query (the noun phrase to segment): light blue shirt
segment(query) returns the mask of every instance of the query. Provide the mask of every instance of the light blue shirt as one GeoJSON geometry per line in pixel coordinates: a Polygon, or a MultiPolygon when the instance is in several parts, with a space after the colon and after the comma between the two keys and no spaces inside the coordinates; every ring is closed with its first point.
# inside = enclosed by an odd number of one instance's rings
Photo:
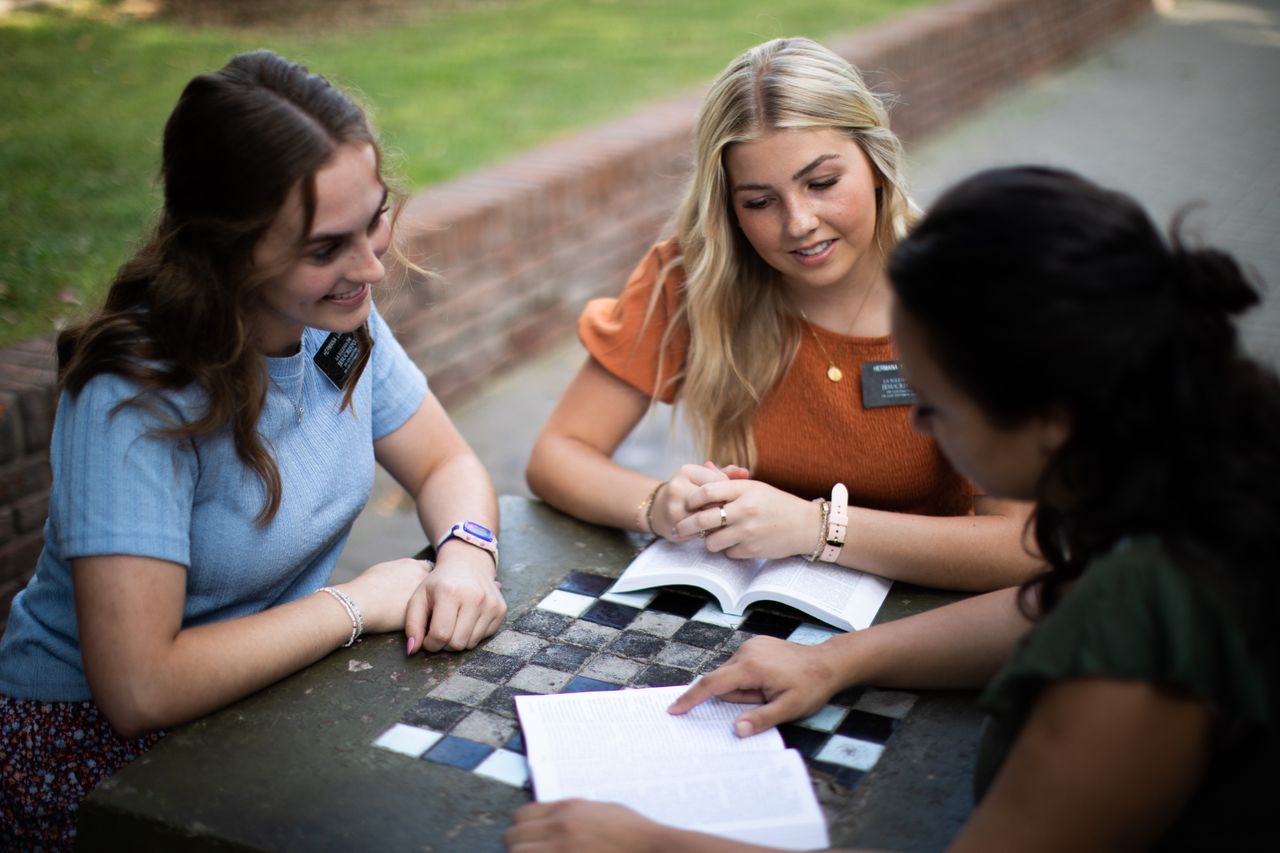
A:
{"type": "Polygon", "coordinates": [[[53,484],[44,546],[32,581],[15,597],[0,649],[0,692],[19,699],[74,701],[91,699],[80,654],[72,586],[71,560],[78,557],[119,554],[156,558],[187,567],[183,627],[252,614],[315,592],[328,579],[354,522],[370,496],[374,473],[373,442],[403,425],[423,401],[428,385],[375,309],[368,322],[375,346],[347,409],[339,412],[343,394],[311,360],[329,333],[306,328],[298,355],[267,360],[271,380],[258,431],[278,468],[282,484],[281,505],[272,522],[262,527],[255,522],[266,495],[260,481],[237,457],[229,429],[192,440],[177,441],[147,434],[169,422],[189,422],[201,414],[203,393],[195,389],[147,394],[148,406],[115,406],[137,395],[138,385],[113,374],[96,375],[75,397],[62,393],[51,440],[53,484]]]}

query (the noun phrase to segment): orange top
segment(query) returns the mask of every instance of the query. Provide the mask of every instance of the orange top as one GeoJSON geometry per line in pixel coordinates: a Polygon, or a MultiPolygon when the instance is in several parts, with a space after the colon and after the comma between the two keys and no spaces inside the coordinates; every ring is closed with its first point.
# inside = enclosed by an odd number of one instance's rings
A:
{"type": "MultiPolygon", "coordinates": [[[[958,515],[972,513],[973,489],[947,462],[933,441],[911,430],[908,405],[865,409],[861,396],[860,363],[895,360],[896,354],[889,337],[857,338],[810,326],[846,377],[836,384],[826,377],[828,362],[811,335],[803,335],[791,369],[761,404],[752,423],[758,461],[751,476],[806,499],[829,495],[836,481],[848,486],[851,505],[915,514],[958,515]]],[[[668,275],[647,327],[643,321],[659,272],[680,252],[675,240],[656,244],[633,272],[620,297],[591,300],[579,318],[579,334],[588,351],[607,371],[646,394],[654,396],[660,341],[670,316],[683,297],[684,271],[678,266],[668,275]]],[[[688,328],[674,332],[664,357],[663,377],[672,376],[687,354],[688,328]]],[[[673,402],[679,389],[661,394],[662,402],[673,402]]]]}

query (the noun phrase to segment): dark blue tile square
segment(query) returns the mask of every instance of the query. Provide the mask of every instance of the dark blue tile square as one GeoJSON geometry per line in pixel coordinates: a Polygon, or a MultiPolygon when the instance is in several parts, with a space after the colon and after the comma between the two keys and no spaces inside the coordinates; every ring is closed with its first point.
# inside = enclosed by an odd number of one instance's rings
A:
{"type": "Polygon", "coordinates": [[[886,742],[893,733],[897,721],[889,717],[851,709],[837,728],[837,733],[858,739],[882,744],[886,742]]]}
{"type": "Polygon", "coordinates": [[[687,685],[691,683],[695,677],[692,671],[655,664],[651,664],[639,673],[633,680],[634,686],[657,687],[687,685]]]}
{"type": "Polygon", "coordinates": [[[514,630],[548,639],[554,638],[562,632],[574,621],[572,617],[537,608],[533,608],[517,619],[511,626],[514,630]]]}
{"type": "Polygon", "coordinates": [[[504,745],[504,749],[521,754],[525,754],[525,745],[523,739],[522,733],[518,728],[508,741],[504,745]]]}
{"type": "Polygon", "coordinates": [[[866,775],[865,771],[821,761],[811,761],[810,766],[812,770],[821,772],[829,776],[838,784],[847,789],[853,789],[866,775]]]}
{"type": "Polygon", "coordinates": [[[514,697],[520,695],[528,695],[530,691],[503,685],[497,688],[480,704],[480,708],[511,718],[516,716],[515,712],[514,697]]]}
{"type": "Polygon", "coordinates": [[[624,629],[640,614],[641,610],[631,607],[607,601],[597,601],[581,615],[581,619],[619,629],[624,629]]]}
{"type": "Polygon", "coordinates": [[[583,676],[576,676],[559,692],[564,693],[591,692],[593,691],[614,690],[621,689],[621,685],[614,684],[583,676]]]}
{"type": "Polygon", "coordinates": [[[439,732],[446,732],[471,711],[467,706],[454,702],[428,697],[424,697],[412,706],[401,719],[405,724],[427,728],[439,732]]]}
{"type": "Polygon", "coordinates": [[[706,603],[708,599],[669,590],[664,590],[657,595],[649,605],[647,609],[679,616],[685,618],[689,618],[699,612],[706,603]]]}
{"type": "Polygon", "coordinates": [[[459,668],[458,673],[499,685],[504,682],[523,667],[524,662],[518,659],[477,649],[466,653],[466,662],[459,668]]]}
{"type": "Polygon", "coordinates": [[[564,672],[576,672],[594,652],[590,649],[568,644],[554,644],[543,649],[534,656],[529,662],[564,672]]]}
{"type": "Polygon", "coordinates": [[[777,727],[785,745],[790,748],[794,748],[806,758],[811,758],[818,753],[830,737],[828,733],[790,724],[782,724],[777,727]]]}
{"type": "Polygon", "coordinates": [[[607,590],[614,583],[615,579],[591,573],[574,571],[559,585],[558,589],[590,596],[597,597],[607,590]]]}
{"type": "Polygon", "coordinates": [[[801,623],[801,619],[763,611],[757,610],[752,612],[740,626],[740,630],[750,633],[770,636],[783,639],[789,636],[801,623]]]}
{"type": "Polygon", "coordinates": [[[731,628],[699,622],[690,621],[679,628],[672,638],[676,641],[708,650],[716,649],[732,636],[734,632],[731,628]]]}
{"type": "Polygon", "coordinates": [[[865,689],[862,687],[852,687],[841,691],[834,695],[828,703],[831,704],[846,707],[851,707],[856,704],[861,697],[865,689]]]}
{"type": "Polygon", "coordinates": [[[453,736],[445,736],[422,757],[426,760],[459,768],[465,770],[472,770],[494,751],[493,747],[453,736]]]}
{"type": "Polygon", "coordinates": [[[659,637],[632,631],[622,631],[608,646],[605,650],[624,657],[648,661],[666,645],[666,641],[659,637]]]}

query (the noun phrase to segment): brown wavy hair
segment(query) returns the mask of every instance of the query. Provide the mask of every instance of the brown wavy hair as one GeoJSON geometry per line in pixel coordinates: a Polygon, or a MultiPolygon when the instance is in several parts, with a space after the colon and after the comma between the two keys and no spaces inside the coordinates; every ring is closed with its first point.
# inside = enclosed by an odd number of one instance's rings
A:
{"type": "MultiPolygon", "coordinates": [[[[305,235],[310,229],[316,206],[315,176],[341,144],[371,144],[381,173],[381,152],[364,110],[324,78],[267,50],[237,55],[220,70],[195,77],[186,86],[165,126],[161,174],[165,203],[146,241],[119,269],[102,306],[84,322],[60,333],[57,343],[59,388],[77,395],[93,377],[107,372],[125,377],[143,389],[124,405],[147,405],[148,393],[197,386],[203,393],[206,407],[198,419],[157,429],[157,434],[180,442],[230,427],[238,457],[262,482],[266,496],[256,521],[266,525],[279,509],[282,485],[276,463],[256,430],[269,391],[266,361],[252,340],[253,318],[260,306],[260,289],[294,263],[292,257],[271,267],[253,264],[253,251],[296,185],[301,190],[305,235]]],[[[345,409],[371,353],[372,341],[366,324],[355,332],[363,354],[343,387],[345,409]]]]}

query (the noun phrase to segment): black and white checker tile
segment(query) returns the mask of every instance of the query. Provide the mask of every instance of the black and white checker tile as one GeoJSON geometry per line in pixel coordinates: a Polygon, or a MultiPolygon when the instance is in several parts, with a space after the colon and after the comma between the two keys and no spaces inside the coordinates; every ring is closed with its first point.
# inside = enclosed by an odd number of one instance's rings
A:
{"type": "MultiPolygon", "coordinates": [[[[750,637],[763,634],[813,646],[837,634],[837,630],[805,620],[798,612],[779,605],[759,605],[744,616],[726,615],[705,592],[683,587],[618,594],[608,592],[612,578],[575,571],[544,599],[467,656],[457,671],[417,702],[397,722],[374,741],[374,746],[468,771],[513,786],[528,786],[528,775],[513,696],[687,684],[724,663],[750,637]]],[[[802,753],[812,769],[851,789],[878,759],[897,724],[911,710],[915,694],[869,689],[844,691],[813,716],[778,727],[785,743],[802,753]]]]}

